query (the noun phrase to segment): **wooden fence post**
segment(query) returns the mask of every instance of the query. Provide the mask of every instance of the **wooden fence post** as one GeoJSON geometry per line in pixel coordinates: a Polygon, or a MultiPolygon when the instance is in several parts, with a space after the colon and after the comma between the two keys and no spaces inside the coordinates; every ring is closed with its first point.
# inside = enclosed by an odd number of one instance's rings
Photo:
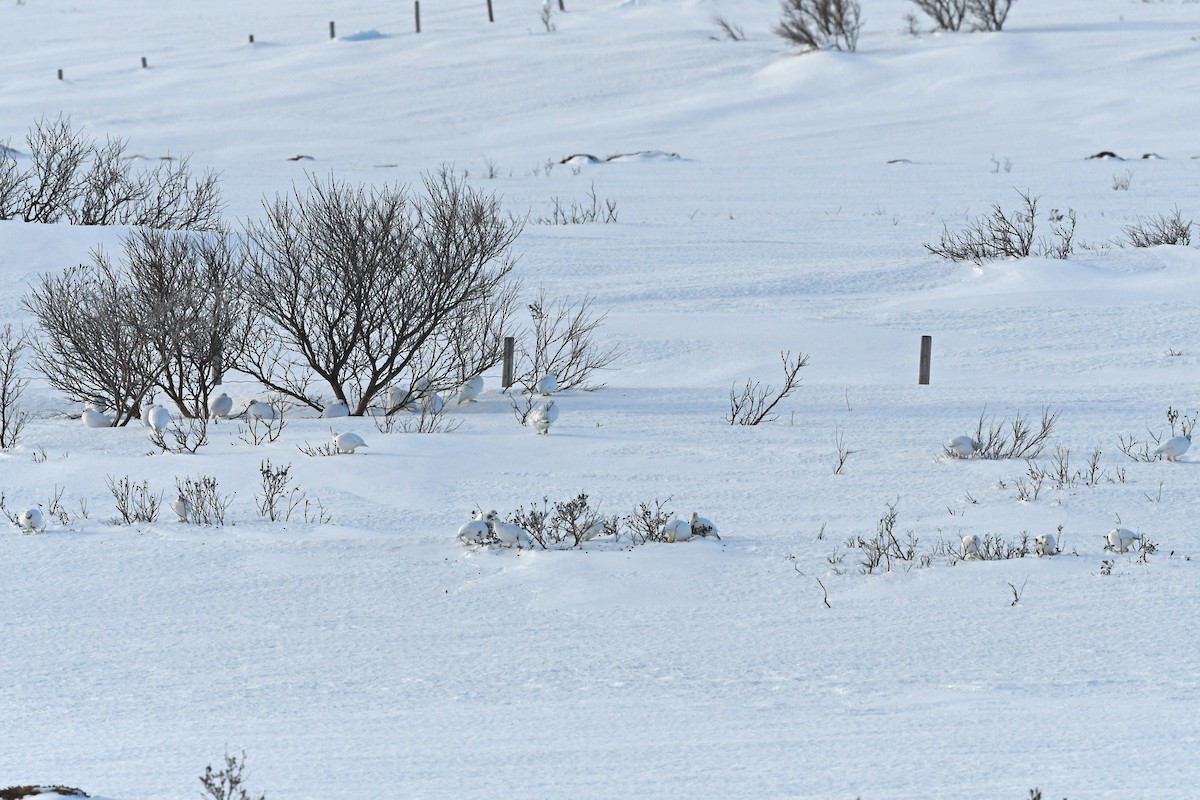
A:
{"type": "Polygon", "coordinates": [[[930,381],[931,353],[931,348],[932,336],[925,335],[921,337],[919,376],[919,385],[928,385],[930,381]]]}
{"type": "Polygon", "coordinates": [[[254,34],[249,34],[249,44],[254,44],[255,42],[255,38],[254,34]]]}
{"type": "Polygon", "coordinates": [[[335,31],[335,22],[330,20],[329,25],[329,37],[331,40],[336,38],[335,31]]]}
{"type": "Polygon", "coordinates": [[[420,5],[419,0],[414,0],[414,7],[415,29],[416,34],[421,32],[420,21],[420,5]]]}
{"type": "Polygon", "coordinates": [[[145,56],[141,57],[141,65],[143,69],[144,69],[148,68],[148,64],[147,59],[145,56]]]}
{"type": "Polygon", "coordinates": [[[61,68],[57,70],[57,79],[59,80],[63,80],[63,71],[61,68]]]}
{"type": "Polygon", "coordinates": [[[507,390],[513,383],[513,365],[515,345],[515,338],[511,336],[505,336],[503,346],[503,363],[502,388],[507,390]]]}
{"type": "Polygon", "coordinates": [[[490,23],[494,23],[494,18],[492,0],[487,0],[487,4],[488,18],[490,23]]]}

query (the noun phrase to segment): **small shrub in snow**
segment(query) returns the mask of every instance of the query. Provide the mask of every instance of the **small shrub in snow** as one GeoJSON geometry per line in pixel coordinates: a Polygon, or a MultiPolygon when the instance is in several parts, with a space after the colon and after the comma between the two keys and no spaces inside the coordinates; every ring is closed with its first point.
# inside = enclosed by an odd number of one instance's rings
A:
{"type": "Polygon", "coordinates": [[[973,29],[979,31],[997,32],[1001,31],[1013,4],[1017,0],[967,0],[968,6],[973,22],[973,29]]]}
{"type": "Polygon", "coordinates": [[[184,498],[189,523],[207,526],[223,526],[228,508],[233,502],[234,494],[224,495],[220,492],[216,478],[211,476],[199,476],[195,478],[175,478],[178,495],[184,498]]]}
{"type": "Polygon", "coordinates": [[[245,751],[240,758],[226,753],[224,760],[224,769],[214,770],[211,764],[206,767],[204,773],[200,778],[208,800],[265,800],[265,793],[253,798],[245,788],[244,783],[245,751]]]}
{"type": "Polygon", "coordinates": [[[555,549],[563,547],[576,547],[600,535],[615,535],[619,532],[617,517],[606,517],[589,505],[587,493],[581,493],[570,500],[557,502],[551,505],[548,497],[543,497],[541,504],[530,503],[528,507],[523,506],[513,513],[510,522],[524,528],[543,549],[555,549]]]}
{"type": "Polygon", "coordinates": [[[1192,230],[1195,224],[1192,220],[1184,220],[1179,209],[1175,208],[1170,215],[1160,215],[1138,220],[1137,224],[1123,227],[1123,233],[1130,246],[1140,248],[1168,245],[1190,245],[1192,230]]]}
{"type": "Polygon", "coordinates": [[[337,446],[332,442],[327,442],[323,445],[315,446],[307,442],[303,446],[297,445],[298,449],[307,456],[314,457],[322,457],[338,455],[339,453],[337,446]]]}
{"type": "Polygon", "coordinates": [[[273,414],[270,418],[253,414],[247,413],[244,423],[240,423],[238,427],[238,435],[241,440],[253,446],[257,446],[274,442],[280,437],[286,424],[285,418],[280,408],[272,403],[273,414]]]}
{"type": "Polygon", "coordinates": [[[618,222],[618,211],[616,201],[606,198],[602,204],[598,197],[593,182],[585,201],[573,201],[566,203],[557,197],[551,198],[552,209],[550,215],[537,218],[533,220],[536,225],[565,225],[601,223],[610,224],[618,222]]]}
{"type": "Polygon", "coordinates": [[[527,392],[533,392],[540,378],[549,374],[556,375],[557,390],[580,389],[589,391],[603,388],[604,384],[592,382],[596,372],[610,368],[625,353],[618,345],[604,346],[596,341],[596,331],[605,323],[608,312],[594,309],[595,298],[587,294],[577,301],[562,300],[551,301],[544,290],[540,290],[529,304],[532,325],[531,338],[522,338],[519,343],[513,380],[527,392]]]}
{"type": "Polygon", "coordinates": [[[162,506],[162,494],[155,495],[150,491],[148,482],[133,483],[128,476],[117,479],[110,475],[105,480],[115,500],[115,507],[123,524],[129,525],[154,522],[162,506]]]}
{"type": "MultiPolygon", "coordinates": [[[[860,571],[864,574],[871,574],[878,570],[890,572],[897,562],[906,562],[911,566],[918,556],[917,549],[918,540],[911,531],[905,534],[903,541],[896,534],[897,511],[898,501],[887,504],[885,512],[878,522],[875,534],[871,537],[857,536],[847,541],[847,547],[859,549],[860,555],[860,571]]],[[[928,562],[922,561],[922,566],[927,566],[928,562]]]]}
{"type": "Polygon", "coordinates": [[[720,16],[713,17],[713,22],[717,27],[720,35],[709,37],[715,40],[744,41],[746,37],[742,26],[734,24],[725,18],[720,16]]]}
{"type": "Polygon", "coordinates": [[[780,353],[784,374],[784,382],[778,390],[769,385],[763,385],[756,381],[748,379],[743,387],[739,390],[736,384],[730,389],[730,409],[725,419],[731,425],[755,426],[763,422],[777,419],[774,409],[779,402],[793,393],[800,383],[799,370],[808,365],[808,355],[803,353],[793,358],[789,351],[780,353]]]}
{"type": "Polygon", "coordinates": [[[781,0],[783,17],[772,31],[787,41],[809,50],[835,49],[851,52],[855,51],[862,26],[861,5],[855,0],[781,0]]]}
{"type": "Polygon", "coordinates": [[[1024,258],[1034,254],[1061,259],[1067,258],[1074,252],[1075,213],[1071,209],[1065,214],[1055,214],[1050,221],[1052,236],[1049,240],[1036,238],[1037,197],[1032,197],[1026,192],[1019,192],[1024,207],[1008,213],[997,204],[993,205],[991,214],[978,218],[957,232],[952,232],[945,226],[938,244],[925,243],[924,247],[933,254],[952,261],[968,261],[980,265],[993,260],[1005,258],[1024,258]]]}
{"type": "Polygon", "coordinates": [[[377,431],[386,434],[398,432],[403,433],[450,433],[461,427],[463,420],[450,418],[448,414],[449,404],[441,404],[421,403],[417,412],[411,416],[394,413],[372,415],[371,419],[377,431]]]}
{"type": "Polygon", "coordinates": [[[1040,419],[1034,424],[1020,411],[1010,420],[1002,418],[999,422],[984,409],[978,421],[974,437],[976,444],[975,457],[996,460],[1021,458],[1028,459],[1036,458],[1046,446],[1052,434],[1060,412],[1042,408],[1040,419]]]}
{"type": "Polygon", "coordinates": [[[168,427],[162,430],[152,430],[150,436],[151,441],[163,453],[181,454],[186,453],[195,453],[202,447],[208,444],[207,417],[202,416],[172,421],[168,427]]]}
{"type": "Polygon", "coordinates": [[[16,446],[29,417],[20,407],[19,402],[29,381],[20,373],[20,367],[27,341],[26,332],[14,330],[11,324],[5,324],[0,330],[0,449],[7,449],[16,446]]]}
{"type": "Polygon", "coordinates": [[[951,31],[958,31],[962,25],[966,17],[970,0],[912,0],[919,10],[931,18],[934,22],[936,30],[951,31]]]}

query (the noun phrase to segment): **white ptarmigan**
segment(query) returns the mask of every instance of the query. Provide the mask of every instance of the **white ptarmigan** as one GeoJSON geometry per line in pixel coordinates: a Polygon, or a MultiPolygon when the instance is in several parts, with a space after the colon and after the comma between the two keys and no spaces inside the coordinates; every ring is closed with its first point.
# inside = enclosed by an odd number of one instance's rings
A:
{"type": "Polygon", "coordinates": [[[554,400],[549,400],[544,403],[533,410],[529,416],[529,422],[537,434],[546,434],[559,417],[559,410],[556,406],[554,400]]]}
{"type": "Polygon", "coordinates": [[[332,441],[338,454],[350,454],[354,453],[356,448],[368,446],[362,438],[357,434],[353,432],[340,433],[332,433],[332,441]]]}
{"type": "Polygon", "coordinates": [[[1057,542],[1055,535],[1051,534],[1041,534],[1035,538],[1035,551],[1038,556],[1055,556],[1058,552],[1057,542]]]}
{"type": "Polygon", "coordinates": [[[256,419],[260,419],[270,421],[275,419],[275,408],[269,403],[261,401],[251,401],[245,410],[244,415],[247,420],[256,419]]]}
{"type": "Polygon", "coordinates": [[[963,558],[967,560],[978,560],[982,558],[980,547],[980,541],[978,536],[973,533],[962,536],[961,542],[962,544],[963,558]]]}
{"type": "Polygon", "coordinates": [[[162,432],[167,428],[171,420],[169,410],[159,404],[149,411],[147,419],[150,428],[157,432],[162,432]]]}
{"type": "Polygon", "coordinates": [[[476,398],[482,393],[485,383],[482,375],[477,375],[464,382],[459,388],[457,392],[457,403],[461,404],[465,402],[476,402],[476,398]]]}
{"type": "Polygon", "coordinates": [[[1122,553],[1127,552],[1134,542],[1140,540],[1141,536],[1128,529],[1120,528],[1115,528],[1106,535],[1106,539],[1107,543],[1104,549],[1122,553]]]}
{"type": "Polygon", "coordinates": [[[506,522],[497,519],[491,522],[493,532],[502,545],[507,547],[532,548],[533,538],[526,530],[515,524],[506,522]]]}
{"type": "Polygon", "coordinates": [[[689,522],[693,536],[699,536],[706,537],[711,536],[720,540],[719,532],[715,525],[709,520],[700,516],[695,511],[690,515],[689,522]]]}
{"type": "Polygon", "coordinates": [[[31,533],[35,531],[40,530],[44,527],[44,517],[42,511],[38,508],[30,508],[19,513],[17,517],[17,522],[20,528],[26,533],[31,533]]]}
{"type": "Polygon", "coordinates": [[[494,521],[499,517],[496,511],[485,512],[479,511],[473,519],[461,526],[458,533],[458,539],[464,543],[483,544],[491,538],[494,521]]]}
{"type": "Polygon", "coordinates": [[[321,411],[321,418],[337,418],[349,416],[348,406],[344,400],[334,400],[321,411]]]}
{"type": "Polygon", "coordinates": [[[534,393],[542,395],[550,395],[557,391],[557,375],[552,372],[544,375],[537,381],[534,388],[534,393]]]}
{"type": "Polygon", "coordinates": [[[1160,444],[1152,453],[1156,456],[1164,457],[1167,461],[1177,461],[1179,457],[1186,453],[1190,446],[1191,442],[1191,435],[1185,435],[1175,436],[1160,444]]]}
{"type": "Polygon", "coordinates": [[[947,454],[956,458],[968,458],[975,454],[979,449],[979,443],[970,436],[962,435],[953,438],[946,443],[945,448],[947,454]]]}
{"type": "Polygon", "coordinates": [[[664,525],[664,533],[668,542],[675,542],[686,541],[692,538],[692,528],[689,521],[676,518],[673,518],[664,525]]]}
{"type": "Polygon", "coordinates": [[[179,494],[175,500],[170,505],[171,509],[177,514],[180,522],[185,523],[188,521],[188,517],[192,507],[191,503],[183,494],[179,494]]]}
{"type": "Polygon", "coordinates": [[[233,400],[225,392],[221,392],[220,394],[214,397],[210,397],[208,405],[210,418],[215,421],[227,418],[232,410],[233,404],[233,400]]]}
{"type": "Polygon", "coordinates": [[[111,427],[111,421],[107,416],[92,408],[84,408],[82,415],[82,419],[86,427],[91,428],[100,428],[111,427]]]}

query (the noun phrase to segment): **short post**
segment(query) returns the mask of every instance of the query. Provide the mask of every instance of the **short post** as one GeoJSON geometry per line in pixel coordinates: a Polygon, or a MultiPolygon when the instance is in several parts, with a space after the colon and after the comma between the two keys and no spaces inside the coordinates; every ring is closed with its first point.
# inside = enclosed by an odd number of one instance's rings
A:
{"type": "Polygon", "coordinates": [[[63,80],[63,71],[61,68],[57,70],[57,79],[59,80],[63,80]]]}
{"type": "Polygon", "coordinates": [[[558,0],[558,5],[560,12],[565,12],[565,9],[564,0],[558,0]]]}
{"type": "Polygon", "coordinates": [[[248,40],[250,45],[255,43],[255,38],[254,34],[249,34],[248,40]]]}
{"type": "Polygon", "coordinates": [[[494,19],[493,10],[492,0],[487,0],[487,4],[488,18],[490,23],[494,23],[494,19]]]}
{"type": "Polygon", "coordinates": [[[147,58],[143,56],[142,58],[141,56],[141,65],[143,69],[146,69],[148,66],[147,58]]]}
{"type": "Polygon", "coordinates": [[[421,32],[420,21],[420,5],[419,0],[414,0],[414,8],[415,30],[416,34],[421,32]]]}
{"type": "Polygon", "coordinates": [[[330,20],[329,25],[329,36],[331,40],[336,38],[335,33],[335,22],[330,20]]]}
{"type": "Polygon", "coordinates": [[[932,337],[927,335],[921,336],[919,375],[919,385],[928,385],[930,381],[931,353],[931,347],[932,337]]]}
{"type": "Polygon", "coordinates": [[[511,336],[506,336],[503,342],[503,363],[502,388],[507,390],[513,383],[513,365],[515,345],[515,338],[511,336]]]}

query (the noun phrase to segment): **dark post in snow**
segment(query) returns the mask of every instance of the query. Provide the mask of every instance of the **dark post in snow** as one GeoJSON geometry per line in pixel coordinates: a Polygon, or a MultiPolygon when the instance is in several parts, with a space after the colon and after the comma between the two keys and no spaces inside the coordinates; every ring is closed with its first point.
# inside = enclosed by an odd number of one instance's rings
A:
{"type": "Polygon", "coordinates": [[[488,18],[490,23],[494,23],[494,18],[493,11],[492,0],[487,0],[487,4],[488,18]]]}
{"type": "Polygon", "coordinates": [[[142,58],[141,56],[141,65],[143,69],[146,69],[148,66],[147,58],[143,56],[142,58]]]}
{"type": "Polygon", "coordinates": [[[414,8],[415,30],[416,33],[420,33],[421,30],[420,25],[420,5],[419,0],[414,0],[414,8]]]}
{"type": "Polygon", "coordinates": [[[558,5],[560,12],[565,12],[565,9],[564,0],[558,0],[558,5]]]}
{"type": "Polygon", "coordinates": [[[932,336],[925,335],[921,337],[919,377],[919,385],[928,385],[930,382],[931,348],[932,336]]]}
{"type": "Polygon", "coordinates": [[[254,34],[250,34],[249,37],[249,42],[250,44],[254,44],[255,40],[254,34]]]}
{"type": "Polygon", "coordinates": [[[336,38],[335,33],[335,22],[330,20],[329,25],[329,35],[331,40],[336,38]]]}
{"type": "Polygon", "coordinates": [[[63,80],[63,71],[61,68],[57,70],[57,76],[58,80],[63,80]]]}
{"type": "Polygon", "coordinates": [[[503,360],[502,389],[508,389],[513,383],[513,364],[515,344],[515,338],[511,336],[504,337],[503,348],[503,360]]]}

